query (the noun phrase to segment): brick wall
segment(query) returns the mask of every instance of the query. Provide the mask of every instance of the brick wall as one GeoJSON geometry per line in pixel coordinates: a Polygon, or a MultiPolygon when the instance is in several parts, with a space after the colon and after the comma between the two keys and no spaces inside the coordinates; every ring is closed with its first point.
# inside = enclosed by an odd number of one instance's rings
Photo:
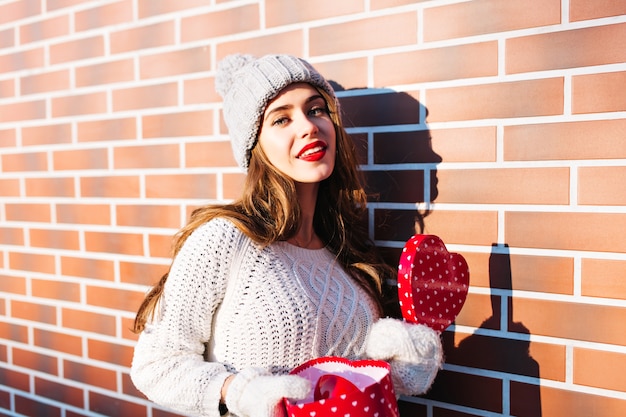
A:
{"type": "Polygon", "coordinates": [[[243,176],[234,163],[213,86],[216,61],[230,52],[289,53],[306,57],[337,86],[348,127],[358,145],[373,197],[370,207],[372,233],[392,263],[415,226],[441,237],[451,250],[464,254],[471,268],[472,288],[458,322],[444,333],[447,362],[429,395],[401,401],[402,417],[520,416],[525,417],[612,417],[626,414],[626,283],[626,242],[626,19],[626,2],[610,0],[455,1],[351,0],[309,2],[289,0],[1,0],[0,5],[0,407],[0,415],[49,416],[171,416],[149,403],[133,388],[127,373],[136,337],[128,331],[143,293],[169,265],[169,240],[195,206],[237,197],[243,176]]]}

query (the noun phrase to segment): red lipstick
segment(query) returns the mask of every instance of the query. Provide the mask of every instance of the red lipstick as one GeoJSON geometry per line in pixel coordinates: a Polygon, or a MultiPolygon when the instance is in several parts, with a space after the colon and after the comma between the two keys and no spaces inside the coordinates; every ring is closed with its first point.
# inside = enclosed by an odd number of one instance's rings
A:
{"type": "Polygon", "coordinates": [[[317,161],[321,159],[325,156],[327,147],[326,143],[320,140],[313,142],[306,145],[301,149],[297,156],[297,158],[304,161],[313,162],[317,161]]]}

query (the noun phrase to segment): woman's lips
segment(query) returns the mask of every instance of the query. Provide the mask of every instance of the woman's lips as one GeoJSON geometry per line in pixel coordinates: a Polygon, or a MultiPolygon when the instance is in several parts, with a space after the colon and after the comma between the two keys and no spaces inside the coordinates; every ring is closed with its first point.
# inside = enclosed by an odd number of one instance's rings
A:
{"type": "Polygon", "coordinates": [[[298,159],[311,162],[317,161],[321,159],[325,156],[326,152],[327,146],[323,141],[317,141],[309,144],[303,147],[300,152],[297,156],[298,159]]]}

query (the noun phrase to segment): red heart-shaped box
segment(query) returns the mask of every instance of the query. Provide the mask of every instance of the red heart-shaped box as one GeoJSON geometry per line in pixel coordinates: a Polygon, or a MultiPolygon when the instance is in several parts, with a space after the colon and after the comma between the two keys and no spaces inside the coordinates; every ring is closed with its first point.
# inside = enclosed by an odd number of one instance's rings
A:
{"type": "Polygon", "coordinates": [[[307,362],[293,370],[291,374],[298,375],[310,381],[314,388],[308,397],[303,400],[295,401],[284,399],[288,417],[319,417],[332,416],[343,417],[348,415],[352,417],[400,417],[395,394],[390,374],[390,367],[387,362],[376,360],[363,360],[351,361],[347,359],[338,357],[322,357],[307,362]]]}
{"type": "Polygon", "coordinates": [[[442,332],[455,320],[465,302],[469,287],[469,269],[467,263],[462,255],[448,252],[442,240],[434,235],[416,234],[407,241],[401,255],[398,270],[398,292],[400,305],[404,319],[409,322],[427,325],[437,331],[442,332]]]}

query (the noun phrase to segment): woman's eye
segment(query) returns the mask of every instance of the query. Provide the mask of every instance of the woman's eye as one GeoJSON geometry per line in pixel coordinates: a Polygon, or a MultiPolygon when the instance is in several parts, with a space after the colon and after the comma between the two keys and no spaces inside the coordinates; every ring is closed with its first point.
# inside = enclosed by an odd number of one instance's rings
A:
{"type": "Polygon", "coordinates": [[[330,113],[328,111],[325,107],[314,107],[309,110],[309,114],[313,116],[319,116],[330,113]]]}
{"type": "Polygon", "coordinates": [[[289,119],[286,117],[280,117],[276,119],[272,122],[273,127],[274,126],[278,126],[285,125],[288,121],[289,119]]]}

